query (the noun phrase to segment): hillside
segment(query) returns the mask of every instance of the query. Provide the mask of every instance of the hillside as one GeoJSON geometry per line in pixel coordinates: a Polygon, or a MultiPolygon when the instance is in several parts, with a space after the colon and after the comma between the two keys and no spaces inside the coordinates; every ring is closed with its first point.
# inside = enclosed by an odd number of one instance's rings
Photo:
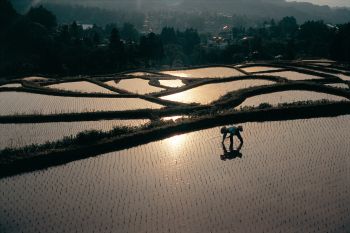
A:
{"type": "MultiPolygon", "coordinates": [[[[219,12],[232,15],[245,15],[251,17],[262,17],[279,19],[287,15],[291,15],[297,18],[301,22],[308,20],[323,20],[330,23],[342,23],[350,21],[350,10],[345,8],[333,8],[326,6],[320,6],[309,3],[297,2],[287,2],[284,0],[203,0],[177,0],[173,1],[167,0],[118,0],[110,1],[79,0],[74,1],[74,5],[80,5],[90,7],[97,7],[110,10],[147,11],[156,11],[161,10],[193,12],[219,12]]],[[[26,11],[33,4],[42,4],[46,5],[55,4],[63,5],[72,4],[72,1],[66,0],[46,0],[42,1],[24,0],[11,0],[17,10],[22,11],[26,11]]]]}

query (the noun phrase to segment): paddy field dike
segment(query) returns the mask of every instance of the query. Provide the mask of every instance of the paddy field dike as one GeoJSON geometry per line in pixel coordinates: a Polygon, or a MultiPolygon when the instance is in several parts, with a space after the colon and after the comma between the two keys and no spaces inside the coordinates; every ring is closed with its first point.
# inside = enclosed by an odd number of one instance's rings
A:
{"type": "Polygon", "coordinates": [[[5,80],[0,83],[0,232],[345,232],[350,231],[350,69],[345,65],[329,61],[301,61],[267,62],[208,66],[161,70],[141,70],[96,76],[54,77],[39,75],[5,80]],[[243,126],[244,146],[239,152],[230,150],[228,141],[221,143],[220,127],[231,124],[243,126]]]}

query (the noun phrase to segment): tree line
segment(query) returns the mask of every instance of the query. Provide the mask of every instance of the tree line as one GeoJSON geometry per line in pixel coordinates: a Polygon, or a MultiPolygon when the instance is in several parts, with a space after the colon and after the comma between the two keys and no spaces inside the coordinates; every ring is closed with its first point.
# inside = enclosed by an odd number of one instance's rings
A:
{"type": "Polygon", "coordinates": [[[330,25],[320,21],[308,21],[298,26],[295,17],[286,17],[277,22],[273,20],[264,23],[259,27],[252,27],[248,28],[240,27],[227,28],[217,35],[212,35],[208,33],[198,33],[197,29],[189,28],[181,31],[170,27],[164,27],[160,33],[140,33],[131,23],[125,23],[119,27],[115,24],[108,24],[103,27],[95,25],[87,25],[87,29],[75,22],[68,24],[58,25],[55,15],[42,6],[32,8],[25,14],[18,14],[8,0],[0,0],[0,76],[22,75],[39,73],[67,75],[108,73],[121,71],[129,69],[153,67],[157,68],[166,66],[172,67],[224,63],[230,64],[251,60],[289,59],[319,57],[329,58],[340,61],[349,62],[350,58],[350,23],[339,25],[330,25]]]}

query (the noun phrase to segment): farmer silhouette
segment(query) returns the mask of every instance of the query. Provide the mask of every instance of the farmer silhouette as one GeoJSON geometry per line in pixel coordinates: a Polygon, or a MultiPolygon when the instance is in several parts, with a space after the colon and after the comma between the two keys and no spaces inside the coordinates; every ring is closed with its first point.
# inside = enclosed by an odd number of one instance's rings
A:
{"type": "Polygon", "coordinates": [[[226,138],[227,134],[229,134],[230,142],[230,148],[234,149],[233,148],[233,136],[237,136],[240,141],[240,145],[238,146],[237,151],[240,151],[243,145],[243,139],[240,133],[241,132],[243,131],[243,127],[242,126],[238,126],[238,127],[233,126],[231,127],[222,127],[221,130],[221,134],[223,134],[222,144],[224,144],[224,142],[226,138]]]}

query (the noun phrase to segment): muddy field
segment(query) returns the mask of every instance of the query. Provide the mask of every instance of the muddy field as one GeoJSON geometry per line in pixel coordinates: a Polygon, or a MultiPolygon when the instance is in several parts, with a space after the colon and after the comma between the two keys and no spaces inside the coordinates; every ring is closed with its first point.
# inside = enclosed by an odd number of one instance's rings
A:
{"type": "Polygon", "coordinates": [[[0,232],[9,232],[350,232],[350,145],[348,141],[350,134],[349,116],[278,122],[252,123],[243,124],[245,145],[239,155],[226,154],[220,143],[219,128],[210,129],[177,136],[131,149],[107,154],[95,158],[78,161],[62,166],[3,179],[0,180],[0,232]]]}

